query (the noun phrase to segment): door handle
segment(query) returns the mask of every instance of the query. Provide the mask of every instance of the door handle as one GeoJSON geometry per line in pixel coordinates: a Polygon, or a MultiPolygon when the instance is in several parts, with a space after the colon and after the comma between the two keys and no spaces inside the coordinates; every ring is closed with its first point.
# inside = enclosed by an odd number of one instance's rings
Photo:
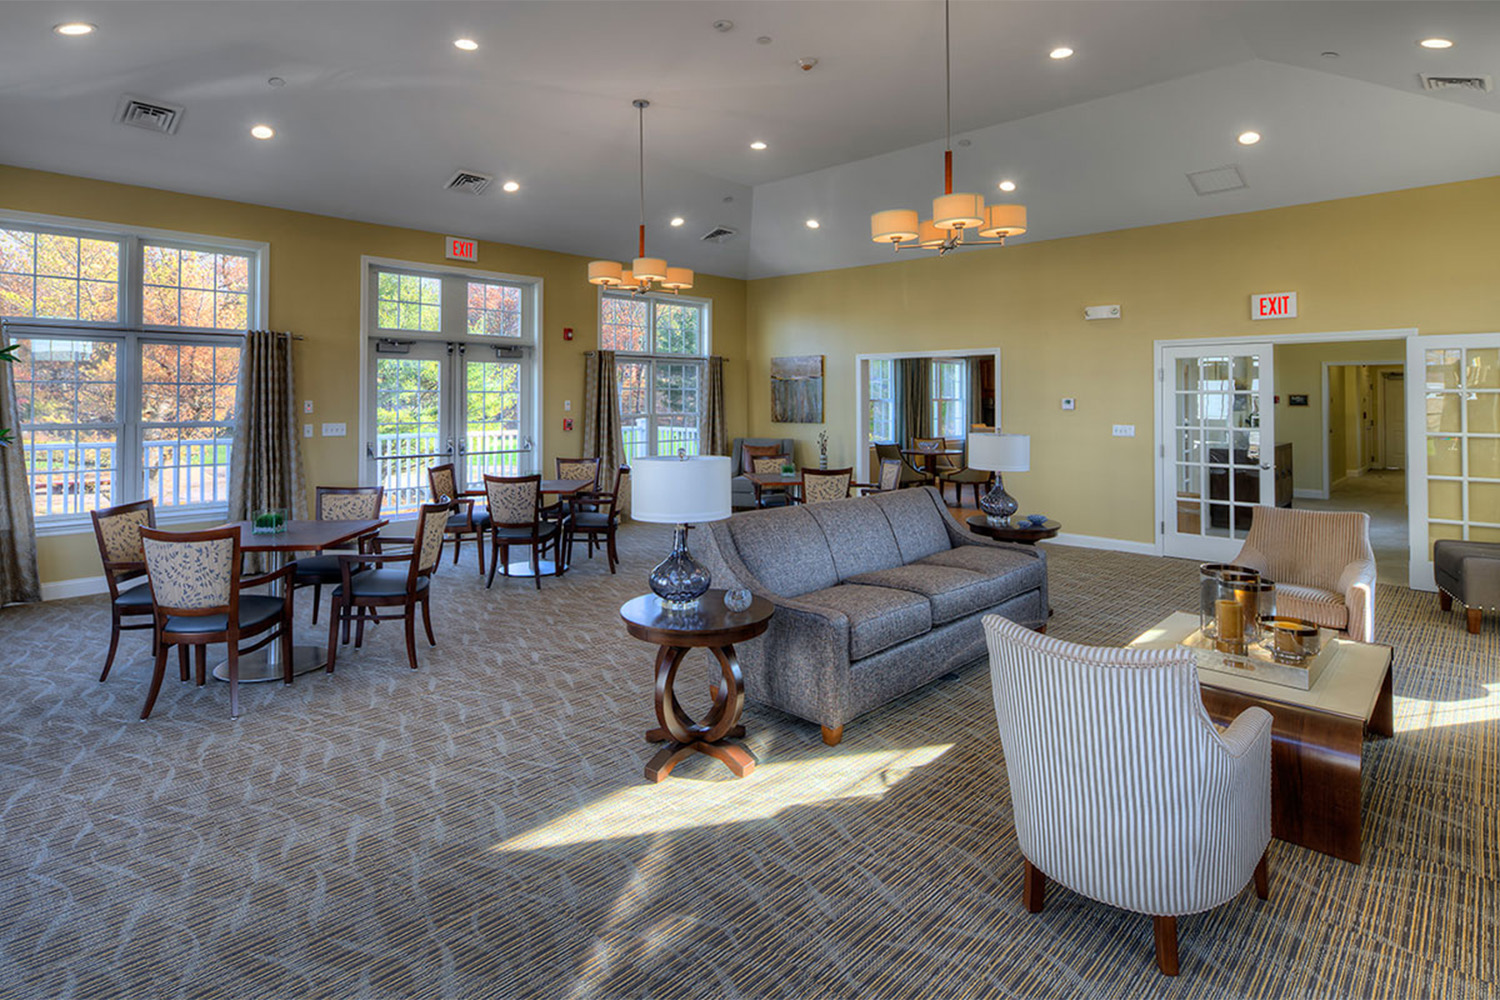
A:
{"type": "Polygon", "coordinates": [[[1261,463],[1260,468],[1263,470],[1270,470],[1272,467],[1272,465],[1268,463],[1261,463]]]}

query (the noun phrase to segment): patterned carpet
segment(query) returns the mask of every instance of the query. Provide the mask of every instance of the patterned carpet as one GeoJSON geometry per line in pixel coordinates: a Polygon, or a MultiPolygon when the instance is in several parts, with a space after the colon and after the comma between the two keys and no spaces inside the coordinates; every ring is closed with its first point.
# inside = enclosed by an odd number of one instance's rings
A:
{"type": "MultiPolygon", "coordinates": [[[[1271,900],[1245,893],[1224,908],[1180,921],[1182,977],[1168,981],[1155,972],[1150,922],[1052,888],[1044,914],[1027,914],[985,667],[976,665],[847,726],[844,745],[825,748],[815,727],[751,704],[745,719],[760,768],[743,782],[702,756],[689,760],[661,787],[644,784],[653,650],[625,635],[615,613],[668,546],[664,530],[633,525],[622,532],[623,568],[612,578],[600,557],[538,591],[518,579],[482,589],[469,553],[436,579],[438,650],[420,645],[421,671],[408,670],[397,628],[384,624],[331,675],[242,689],[243,717],[231,722],[225,685],[179,685],[171,673],[150,721],[136,721],[149,676],[145,637],[128,633],[111,680],[96,682],[108,626],[103,597],[0,611],[0,997],[942,997],[1011,996],[1166,997],[1493,996],[1500,987],[1500,807],[1500,625],[1471,638],[1432,596],[1381,586],[1379,640],[1396,645],[1397,737],[1365,745],[1364,865],[1356,866],[1273,841],[1271,900]]],[[[1196,597],[1192,564],[1131,555],[1052,547],[1053,636],[1119,644],[1196,597]]]]}

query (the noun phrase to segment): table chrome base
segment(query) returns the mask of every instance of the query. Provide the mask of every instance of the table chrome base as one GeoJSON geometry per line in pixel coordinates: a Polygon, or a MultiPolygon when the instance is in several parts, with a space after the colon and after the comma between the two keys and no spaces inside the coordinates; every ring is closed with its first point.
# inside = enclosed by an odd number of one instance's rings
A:
{"type": "MultiPolygon", "coordinates": [[[[283,680],[283,672],[279,654],[279,642],[270,646],[239,657],[238,671],[240,683],[259,683],[283,680]],[[269,653],[275,647],[277,655],[273,658],[269,653]]],[[[293,675],[300,675],[325,667],[327,660],[327,650],[324,646],[296,645],[293,649],[293,675]]],[[[227,660],[218,664],[213,670],[213,676],[220,681],[228,681],[228,666],[227,660]]]]}
{"type": "MultiPolygon", "coordinates": [[[[536,575],[547,576],[555,576],[556,566],[555,561],[550,559],[539,560],[537,572],[533,572],[530,561],[526,559],[503,564],[502,569],[496,573],[497,580],[506,575],[507,569],[509,577],[519,577],[529,579],[536,575]]],[[[564,565],[564,574],[569,566],[564,565]]]]}

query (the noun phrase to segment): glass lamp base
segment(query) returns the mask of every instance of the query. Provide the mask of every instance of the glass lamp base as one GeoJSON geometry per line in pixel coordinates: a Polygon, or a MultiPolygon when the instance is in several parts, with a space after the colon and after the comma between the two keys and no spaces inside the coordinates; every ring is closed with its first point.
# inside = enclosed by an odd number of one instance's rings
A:
{"type": "Polygon", "coordinates": [[[1005,491],[1002,477],[997,473],[994,488],[979,500],[979,506],[986,516],[989,524],[999,526],[1009,525],[1009,519],[1018,511],[1018,502],[1005,491]]]}
{"type": "Polygon", "coordinates": [[[686,543],[687,524],[679,524],[676,528],[673,552],[653,569],[648,583],[664,609],[676,611],[693,610],[697,608],[699,599],[708,591],[711,581],[710,572],[692,559],[686,543]]]}

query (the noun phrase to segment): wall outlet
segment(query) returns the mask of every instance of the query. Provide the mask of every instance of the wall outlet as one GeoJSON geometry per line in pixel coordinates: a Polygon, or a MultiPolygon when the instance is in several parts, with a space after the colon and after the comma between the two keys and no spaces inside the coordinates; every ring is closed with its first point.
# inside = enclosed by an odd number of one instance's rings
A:
{"type": "Polygon", "coordinates": [[[312,424],[303,424],[303,434],[304,438],[312,438],[314,435],[314,429],[312,424]]]}
{"type": "Polygon", "coordinates": [[[327,437],[342,437],[347,435],[347,428],[345,423],[340,422],[338,423],[324,423],[322,426],[322,436],[327,437]]]}
{"type": "Polygon", "coordinates": [[[1061,409],[1067,411],[1071,411],[1075,409],[1076,405],[1076,399],[1073,397],[1063,397],[1061,400],[1061,409]]]}
{"type": "Polygon", "coordinates": [[[1118,437],[1128,437],[1133,438],[1135,435],[1135,425],[1113,425],[1113,436],[1118,437]]]}
{"type": "Polygon", "coordinates": [[[304,414],[310,414],[314,412],[314,402],[310,399],[304,400],[304,414]]]}

